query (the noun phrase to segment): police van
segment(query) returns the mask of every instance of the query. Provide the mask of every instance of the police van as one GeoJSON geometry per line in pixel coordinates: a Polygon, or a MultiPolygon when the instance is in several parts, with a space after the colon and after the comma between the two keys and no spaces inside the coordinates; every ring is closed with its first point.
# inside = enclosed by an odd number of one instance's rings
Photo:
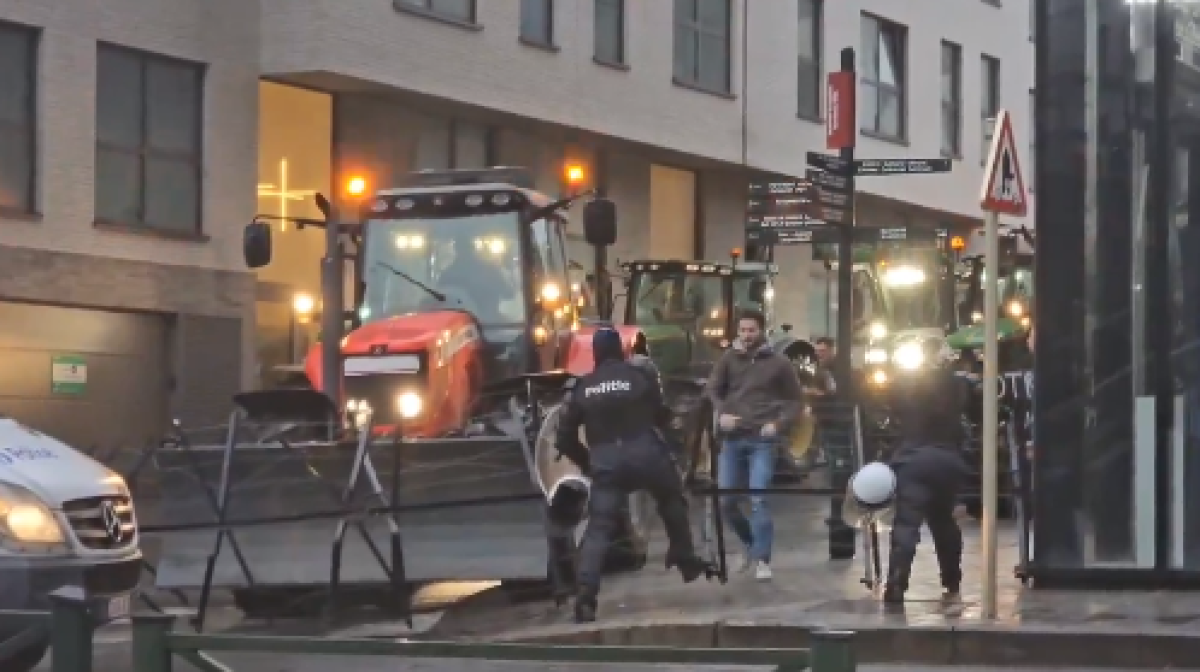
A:
{"type": "Polygon", "coordinates": [[[132,598],[142,573],[137,522],[129,489],[121,476],[80,452],[10,418],[0,415],[0,670],[7,672],[29,672],[44,656],[49,644],[48,623],[4,616],[7,611],[48,611],[48,594],[66,585],[82,588],[98,624],[129,616],[132,598]]]}

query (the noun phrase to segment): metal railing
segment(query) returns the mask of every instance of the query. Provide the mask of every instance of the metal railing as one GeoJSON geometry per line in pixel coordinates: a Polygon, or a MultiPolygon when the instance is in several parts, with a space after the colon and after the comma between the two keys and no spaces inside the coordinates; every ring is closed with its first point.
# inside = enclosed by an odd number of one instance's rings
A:
{"type": "MultiPolygon", "coordinates": [[[[325,638],[200,634],[173,632],[173,616],[155,614],[134,617],[132,672],[173,672],[173,662],[178,659],[207,672],[235,672],[228,664],[219,662],[210,654],[227,652],[320,656],[357,656],[507,662],[576,664],[644,664],[763,666],[782,672],[854,672],[857,668],[851,632],[812,632],[810,649],[679,648],[662,646],[565,645],[475,642],[412,642],[354,638],[325,638]]],[[[56,668],[55,672],[78,672],[56,668]]]]}
{"type": "MultiPolygon", "coordinates": [[[[853,633],[844,631],[815,631],[809,634],[808,648],[680,648],[664,646],[627,646],[437,641],[390,641],[374,639],[202,634],[175,631],[176,617],[166,614],[135,614],[132,618],[131,672],[173,672],[176,659],[207,672],[235,672],[234,668],[213,658],[214,653],[252,653],[282,655],[359,657],[363,656],[434,660],[578,664],[709,665],[760,666],[782,672],[857,672],[853,633]]],[[[50,611],[0,611],[0,624],[11,625],[14,621],[26,627],[0,644],[0,663],[23,648],[49,638],[53,672],[92,672],[94,631],[105,620],[93,600],[77,588],[65,588],[50,595],[50,611]]]]}

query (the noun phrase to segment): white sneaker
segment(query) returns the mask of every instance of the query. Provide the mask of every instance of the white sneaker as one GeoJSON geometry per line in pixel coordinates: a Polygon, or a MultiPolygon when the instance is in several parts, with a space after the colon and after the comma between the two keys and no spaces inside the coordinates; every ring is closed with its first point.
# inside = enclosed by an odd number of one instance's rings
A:
{"type": "Polygon", "coordinates": [[[772,580],[773,576],[772,570],[771,570],[769,565],[764,561],[758,561],[755,565],[755,579],[759,581],[768,581],[772,580]]]}

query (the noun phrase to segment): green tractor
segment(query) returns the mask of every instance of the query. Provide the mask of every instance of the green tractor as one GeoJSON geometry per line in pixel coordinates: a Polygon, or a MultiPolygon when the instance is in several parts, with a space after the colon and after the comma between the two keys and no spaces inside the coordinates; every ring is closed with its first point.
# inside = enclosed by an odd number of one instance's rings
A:
{"type": "MultiPolygon", "coordinates": [[[[903,239],[857,244],[854,251],[853,288],[854,333],[851,360],[857,386],[867,405],[886,390],[893,368],[907,365],[905,344],[929,338],[942,338],[955,327],[954,245],[962,240],[941,229],[925,235],[906,235],[903,239]]],[[[836,246],[819,245],[813,253],[832,269],[836,259],[836,246]]]]}

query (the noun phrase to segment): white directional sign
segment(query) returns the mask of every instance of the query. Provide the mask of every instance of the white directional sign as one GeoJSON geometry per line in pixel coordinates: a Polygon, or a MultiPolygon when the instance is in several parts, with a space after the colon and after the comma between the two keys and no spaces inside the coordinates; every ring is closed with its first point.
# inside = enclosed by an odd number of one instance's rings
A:
{"type": "Polygon", "coordinates": [[[1010,117],[1007,111],[1001,111],[996,121],[995,129],[981,191],[981,207],[986,211],[994,213],[1022,217],[1027,214],[1027,203],[1026,192],[1015,144],[1010,117]]]}

